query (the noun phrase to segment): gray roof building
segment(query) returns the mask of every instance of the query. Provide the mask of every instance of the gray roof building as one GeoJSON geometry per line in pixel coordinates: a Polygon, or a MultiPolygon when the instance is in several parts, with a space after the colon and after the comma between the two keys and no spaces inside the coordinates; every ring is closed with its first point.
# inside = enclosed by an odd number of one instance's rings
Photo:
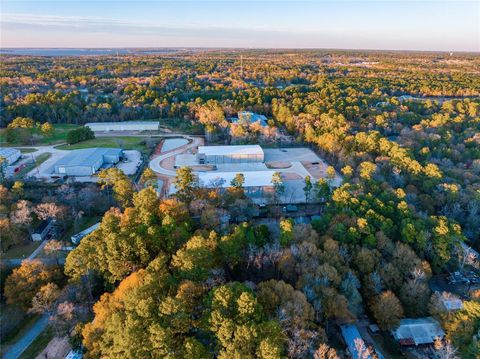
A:
{"type": "Polygon", "coordinates": [[[95,174],[100,169],[106,165],[118,163],[123,155],[123,150],[118,148],[91,148],[87,149],[73,150],[54,164],[54,172],[57,174],[72,176],[89,176],[95,174]]]}
{"type": "Polygon", "coordinates": [[[0,157],[4,157],[6,161],[6,165],[10,165],[17,161],[21,156],[21,151],[17,149],[13,148],[0,148],[0,157]]]}

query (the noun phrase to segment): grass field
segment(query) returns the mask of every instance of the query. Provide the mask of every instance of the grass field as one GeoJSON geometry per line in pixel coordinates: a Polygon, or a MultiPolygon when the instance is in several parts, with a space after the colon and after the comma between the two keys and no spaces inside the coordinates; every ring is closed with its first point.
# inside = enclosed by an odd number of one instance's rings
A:
{"type": "Polygon", "coordinates": [[[100,137],[90,140],[85,141],[70,145],[62,145],[55,147],[62,150],[71,150],[88,148],[95,147],[110,147],[117,148],[119,147],[126,150],[137,150],[143,152],[147,149],[144,142],[144,138],[138,137],[118,136],[113,137],[100,137]]]}
{"type": "Polygon", "coordinates": [[[25,241],[25,243],[24,244],[16,245],[12,246],[6,253],[2,255],[3,259],[7,259],[26,258],[27,257],[39,246],[41,242],[25,241]]]}
{"type": "MultiPolygon", "coordinates": [[[[53,135],[48,137],[42,135],[40,131],[36,128],[32,130],[33,135],[34,139],[33,145],[49,145],[62,143],[66,141],[66,137],[68,132],[73,129],[80,127],[81,126],[69,124],[53,124],[55,130],[53,135]]],[[[5,133],[6,129],[0,129],[0,146],[11,147],[17,147],[23,145],[32,145],[32,143],[24,143],[26,144],[18,143],[7,143],[5,137],[5,133]]]]}

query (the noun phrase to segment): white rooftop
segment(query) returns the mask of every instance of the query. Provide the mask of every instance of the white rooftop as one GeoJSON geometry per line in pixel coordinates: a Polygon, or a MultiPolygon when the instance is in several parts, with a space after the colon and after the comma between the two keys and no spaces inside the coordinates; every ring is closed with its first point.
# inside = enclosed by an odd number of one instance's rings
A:
{"type": "MultiPolygon", "coordinates": [[[[199,182],[200,187],[208,187],[206,188],[217,187],[226,188],[231,187],[231,182],[235,176],[239,172],[198,172],[199,182]]],[[[258,186],[262,187],[267,186],[273,186],[271,181],[273,175],[276,171],[246,171],[242,173],[245,177],[244,187],[254,187],[258,186]]]]}
{"type": "Polygon", "coordinates": [[[198,146],[198,154],[205,154],[206,156],[223,155],[263,155],[263,149],[258,145],[234,145],[230,146],[198,146]]]}
{"type": "Polygon", "coordinates": [[[402,319],[398,328],[392,331],[394,338],[398,340],[407,339],[411,339],[416,345],[433,343],[436,338],[443,338],[445,334],[439,323],[431,317],[424,317],[426,318],[408,319],[402,319]]]}

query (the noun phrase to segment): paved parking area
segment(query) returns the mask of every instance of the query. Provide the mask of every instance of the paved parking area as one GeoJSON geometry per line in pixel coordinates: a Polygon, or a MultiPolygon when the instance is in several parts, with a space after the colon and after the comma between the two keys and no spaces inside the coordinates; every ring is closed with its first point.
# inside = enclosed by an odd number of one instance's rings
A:
{"type": "Polygon", "coordinates": [[[127,175],[132,175],[136,173],[141,163],[141,154],[139,151],[133,150],[124,150],[124,155],[127,160],[127,162],[119,162],[116,167],[120,169],[127,175]]]}

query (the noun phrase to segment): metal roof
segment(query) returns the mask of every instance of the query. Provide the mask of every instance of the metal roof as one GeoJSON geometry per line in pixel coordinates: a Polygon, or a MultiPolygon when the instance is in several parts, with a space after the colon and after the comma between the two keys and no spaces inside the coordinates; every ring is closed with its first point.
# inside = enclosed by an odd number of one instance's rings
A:
{"type": "Polygon", "coordinates": [[[90,148],[86,149],[73,150],[69,153],[56,162],[54,166],[92,166],[97,163],[100,158],[103,162],[103,157],[107,155],[121,155],[123,149],[115,148],[90,148]]]}
{"type": "Polygon", "coordinates": [[[0,157],[5,157],[7,158],[13,155],[20,153],[21,151],[17,149],[13,148],[0,148],[0,157]]]}
{"type": "Polygon", "coordinates": [[[204,154],[207,156],[211,156],[215,155],[219,156],[224,155],[263,155],[264,153],[262,148],[258,145],[234,145],[230,146],[198,146],[198,154],[204,154]]]}
{"type": "MultiPolygon", "coordinates": [[[[209,188],[218,186],[224,188],[231,187],[231,182],[235,176],[238,172],[198,172],[199,182],[200,186],[209,188]]],[[[254,187],[258,186],[262,187],[267,186],[273,186],[272,181],[272,177],[275,171],[244,171],[246,172],[241,172],[244,176],[245,182],[243,186],[246,187],[254,187]]]]}
{"type": "Polygon", "coordinates": [[[154,125],[158,126],[160,123],[159,121],[117,121],[113,122],[94,122],[86,123],[85,126],[95,125],[112,125],[116,126],[116,125],[120,126],[125,125],[154,125]]]}
{"type": "MultiPolygon", "coordinates": [[[[357,349],[356,340],[362,340],[365,346],[365,350],[367,345],[361,336],[356,326],[352,324],[346,325],[340,325],[341,329],[342,335],[346,344],[347,345],[352,358],[358,358],[360,357],[357,349]]],[[[379,359],[384,359],[383,355],[375,348],[375,352],[379,359]]],[[[372,359],[373,357],[372,355],[368,355],[365,359],[372,359]]]]}
{"type": "Polygon", "coordinates": [[[426,318],[408,319],[402,319],[398,328],[392,331],[394,338],[398,340],[403,340],[412,339],[415,344],[416,345],[433,343],[436,338],[443,338],[445,334],[439,323],[431,317],[424,317],[426,318]]]}

